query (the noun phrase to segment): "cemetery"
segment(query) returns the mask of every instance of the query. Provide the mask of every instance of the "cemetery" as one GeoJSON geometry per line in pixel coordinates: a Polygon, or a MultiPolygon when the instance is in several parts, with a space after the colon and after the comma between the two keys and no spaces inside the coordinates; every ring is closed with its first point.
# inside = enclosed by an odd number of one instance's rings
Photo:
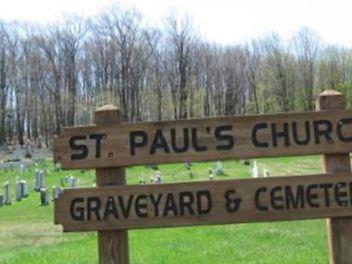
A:
{"type": "MultiPolygon", "coordinates": [[[[232,263],[238,260],[250,263],[253,258],[260,258],[266,263],[278,262],[283,258],[293,263],[297,261],[298,256],[301,263],[308,262],[313,260],[317,263],[324,263],[328,257],[328,249],[326,243],[327,236],[324,219],[302,221],[228,225],[139,230],[130,231],[130,237],[131,263],[153,263],[157,262],[176,263],[192,263],[196,262],[209,263],[225,262],[232,263]],[[242,250],[245,244],[246,250],[242,250]]],[[[56,188],[70,188],[70,178],[79,179],[78,186],[93,187],[95,174],[92,170],[82,172],[75,170],[70,171],[58,170],[50,160],[27,167],[22,178],[28,182],[28,197],[19,201],[15,201],[15,177],[20,174],[20,165],[16,168],[0,171],[0,180],[9,178],[12,204],[0,206],[0,263],[55,263],[53,259],[60,259],[59,263],[98,263],[97,238],[95,232],[62,233],[62,227],[53,224],[53,203],[51,198],[46,206],[41,205],[40,193],[35,190],[36,171],[46,171],[44,182],[49,191],[50,199],[53,194],[52,185],[56,188]]],[[[209,162],[191,163],[195,176],[192,180],[184,164],[159,165],[158,168],[164,183],[208,181],[210,171],[213,175],[215,181],[219,180],[244,179],[251,178],[250,166],[236,160],[223,162],[222,167],[226,175],[216,175],[217,161],[209,162]]],[[[273,176],[299,174],[312,174],[320,172],[319,157],[313,156],[272,159],[267,158],[257,160],[259,170],[265,166],[273,176]]],[[[140,185],[141,174],[146,179],[156,175],[157,171],[149,167],[143,166],[127,168],[127,184],[140,185]]],[[[0,189],[0,196],[4,191],[3,184],[0,189]]]]}

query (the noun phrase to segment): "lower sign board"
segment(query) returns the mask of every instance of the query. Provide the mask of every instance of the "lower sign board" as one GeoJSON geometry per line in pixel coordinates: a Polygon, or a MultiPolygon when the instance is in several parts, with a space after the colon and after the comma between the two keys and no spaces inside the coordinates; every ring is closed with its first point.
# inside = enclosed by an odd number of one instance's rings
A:
{"type": "Polygon", "coordinates": [[[94,188],[68,189],[55,201],[55,224],[62,224],[65,232],[78,231],[113,230],[162,227],[255,222],[305,219],[352,216],[352,177],[345,173],[333,174],[326,174],[299,176],[275,177],[268,178],[197,182],[154,185],[111,186],[94,188]]]}

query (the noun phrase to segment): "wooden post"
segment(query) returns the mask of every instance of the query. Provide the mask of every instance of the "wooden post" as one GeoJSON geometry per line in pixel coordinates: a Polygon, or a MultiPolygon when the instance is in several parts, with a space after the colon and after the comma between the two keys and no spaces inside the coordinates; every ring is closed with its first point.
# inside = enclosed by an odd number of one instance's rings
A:
{"type": "MultiPolygon", "coordinates": [[[[119,231],[98,231],[99,259],[100,264],[129,264],[129,258],[128,235],[128,230],[123,230],[119,231]]],[[[96,169],[96,176],[97,186],[116,185],[123,185],[126,183],[125,176],[125,168],[121,167],[115,167],[113,168],[108,168],[96,169]]],[[[95,111],[94,119],[94,123],[98,125],[117,123],[121,122],[122,118],[118,109],[112,105],[105,105],[95,111]]],[[[115,155],[118,153],[111,153],[111,155],[115,155]]]]}
{"type": "MultiPolygon", "coordinates": [[[[327,220],[328,234],[330,254],[330,264],[344,264],[351,263],[352,259],[352,217],[345,217],[343,218],[332,218],[327,220]]],[[[322,156],[322,164],[325,172],[351,172],[350,158],[349,153],[342,153],[340,154],[327,154],[322,156]]],[[[332,90],[328,90],[319,95],[316,106],[317,110],[330,110],[345,109],[345,104],[344,97],[341,93],[332,90]]]]}

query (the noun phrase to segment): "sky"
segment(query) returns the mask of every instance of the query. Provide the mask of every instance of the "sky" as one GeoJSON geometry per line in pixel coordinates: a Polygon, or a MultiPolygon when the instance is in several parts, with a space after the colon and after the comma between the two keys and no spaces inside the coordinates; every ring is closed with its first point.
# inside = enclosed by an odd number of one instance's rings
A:
{"type": "Polygon", "coordinates": [[[186,14],[192,18],[195,29],[208,41],[226,44],[239,44],[274,32],[279,34],[284,39],[288,39],[303,26],[308,27],[319,34],[324,42],[352,47],[352,0],[293,0],[289,1],[283,0],[0,0],[0,19],[8,21],[14,20],[44,23],[53,22],[61,17],[63,13],[76,13],[82,16],[92,16],[107,6],[117,3],[125,8],[134,8],[143,14],[147,24],[154,26],[161,26],[163,18],[167,17],[172,12],[181,15],[186,14]]]}

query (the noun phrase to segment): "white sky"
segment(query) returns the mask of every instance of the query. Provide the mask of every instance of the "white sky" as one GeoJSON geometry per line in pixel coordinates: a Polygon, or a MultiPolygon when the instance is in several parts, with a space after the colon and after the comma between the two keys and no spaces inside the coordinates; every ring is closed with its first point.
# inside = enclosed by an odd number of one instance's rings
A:
{"type": "Polygon", "coordinates": [[[71,12],[76,12],[81,15],[93,15],[105,6],[116,2],[126,7],[133,7],[141,12],[150,24],[158,25],[163,17],[167,16],[171,11],[175,11],[179,14],[187,13],[193,20],[195,27],[205,39],[214,42],[229,44],[239,43],[273,32],[279,33],[283,38],[287,39],[302,26],[307,26],[317,32],[325,42],[346,45],[352,47],[352,0],[294,0],[288,1],[280,0],[152,0],[24,0],[0,0],[0,18],[6,20],[20,20],[40,22],[54,21],[59,18],[62,13],[71,12]]]}

